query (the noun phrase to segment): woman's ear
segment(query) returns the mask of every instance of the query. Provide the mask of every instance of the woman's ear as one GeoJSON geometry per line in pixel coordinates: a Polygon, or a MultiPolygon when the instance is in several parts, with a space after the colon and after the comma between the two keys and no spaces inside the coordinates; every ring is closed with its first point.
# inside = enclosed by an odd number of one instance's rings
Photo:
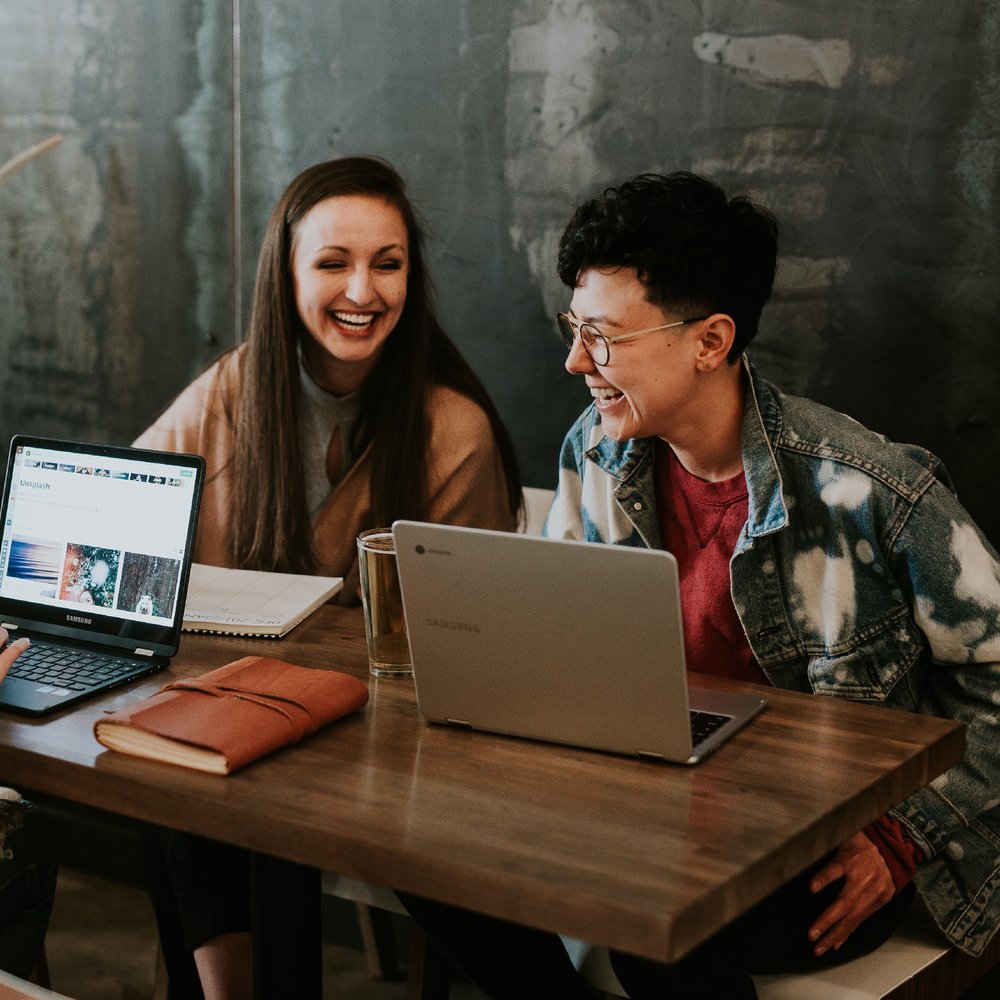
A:
{"type": "Polygon", "coordinates": [[[736,331],[735,322],[728,314],[718,313],[711,315],[702,321],[696,332],[699,343],[699,349],[696,359],[698,371],[711,372],[725,363],[734,340],[736,331]]]}

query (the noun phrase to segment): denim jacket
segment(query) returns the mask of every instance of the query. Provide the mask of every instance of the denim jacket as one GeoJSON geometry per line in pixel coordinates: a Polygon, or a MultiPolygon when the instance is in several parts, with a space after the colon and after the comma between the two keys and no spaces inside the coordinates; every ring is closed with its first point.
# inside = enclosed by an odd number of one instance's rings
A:
{"type": "MultiPolygon", "coordinates": [[[[749,378],[742,428],[742,454],[749,495],[749,515],[730,562],[732,598],[752,650],[773,685],[951,718],[966,723],[965,759],[891,810],[926,856],[914,879],[927,907],[951,943],[972,954],[981,954],[1000,922],[1000,560],[956,498],[942,463],[922,448],[892,443],[847,417],[812,401],[782,394],[745,362],[749,378]]],[[[655,498],[652,439],[616,441],[603,436],[599,415],[593,405],[581,415],[563,442],[558,489],[545,524],[547,536],[661,548],[655,498]]]]}

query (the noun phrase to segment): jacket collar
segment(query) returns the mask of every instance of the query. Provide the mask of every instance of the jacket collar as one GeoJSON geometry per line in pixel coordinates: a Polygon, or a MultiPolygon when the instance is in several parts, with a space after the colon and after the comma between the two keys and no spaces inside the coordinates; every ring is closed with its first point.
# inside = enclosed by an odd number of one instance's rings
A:
{"type": "MultiPolygon", "coordinates": [[[[751,538],[769,534],[786,526],[789,520],[780,473],[773,448],[781,429],[781,406],[778,391],[761,377],[745,354],[742,360],[747,376],[748,391],[746,395],[742,428],[742,455],[748,490],[748,518],[746,531],[751,538]]],[[[638,473],[652,475],[652,453],[654,442],[653,438],[631,439],[620,442],[605,436],[585,452],[586,456],[606,473],[623,483],[638,473]]],[[[596,426],[599,427],[599,418],[595,414],[596,426]]]]}
{"type": "Polygon", "coordinates": [[[779,391],[760,376],[756,369],[744,353],[743,362],[748,378],[748,382],[742,427],[742,455],[748,490],[748,517],[746,532],[752,538],[769,534],[788,525],[788,511],[783,491],[783,484],[774,449],[781,431],[782,413],[779,391]]]}
{"type": "MultiPolygon", "coordinates": [[[[647,459],[651,460],[655,439],[651,438],[634,438],[620,442],[605,436],[586,452],[588,458],[595,462],[600,468],[613,477],[623,483],[629,480],[642,466],[647,459]]],[[[597,428],[601,425],[597,416],[597,428]]]]}

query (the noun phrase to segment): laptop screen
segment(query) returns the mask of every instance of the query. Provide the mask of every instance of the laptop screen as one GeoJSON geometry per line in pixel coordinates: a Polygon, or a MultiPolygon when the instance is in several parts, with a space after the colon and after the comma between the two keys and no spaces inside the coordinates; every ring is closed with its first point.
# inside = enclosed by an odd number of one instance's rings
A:
{"type": "Polygon", "coordinates": [[[4,620],[29,628],[51,626],[60,635],[85,633],[97,641],[113,636],[154,644],[174,642],[180,622],[196,522],[203,467],[200,458],[126,448],[18,437],[12,442],[4,490],[3,533],[0,545],[0,610],[4,620]]]}

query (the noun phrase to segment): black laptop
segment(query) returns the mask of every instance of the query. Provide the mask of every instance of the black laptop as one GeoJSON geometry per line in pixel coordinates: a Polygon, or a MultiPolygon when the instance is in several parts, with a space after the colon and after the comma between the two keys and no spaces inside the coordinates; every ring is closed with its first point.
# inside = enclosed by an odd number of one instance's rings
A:
{"type": "Polygon", "coordinates": [[[17,435],[11,442],[2,499],[3,536],[0,546],[0,620],[12,639],[27,635],[32,644],[16,661],[0,687],[0,707],[41,716],[164,667],[178,648],[204,474],[204,461],[198,456],[17,435]]]}

